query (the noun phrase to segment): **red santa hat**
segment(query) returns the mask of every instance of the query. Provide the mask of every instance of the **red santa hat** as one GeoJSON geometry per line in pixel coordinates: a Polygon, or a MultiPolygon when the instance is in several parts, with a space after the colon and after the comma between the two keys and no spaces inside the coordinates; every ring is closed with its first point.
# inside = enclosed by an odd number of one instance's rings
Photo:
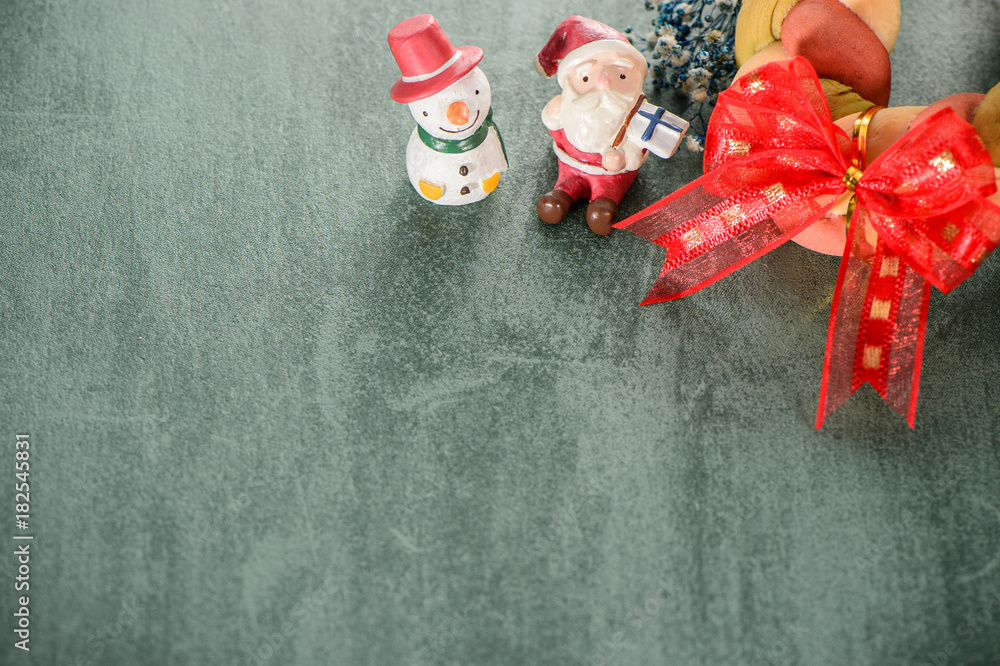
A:
{"type": "Polygon", "coordinates": [[[542,75],[550,79],[555,73],[561,85],[565,82],[567,70],[598,54],[609,52],[616,52],[628,57],[641,66],[644,79],[647,66],[645,59],[623,34],[611,27],[592,19],[580,16],[570,16],[559,25],[535,59],[535,69],[542,75]]]}
{"type": "Polygon", "coordinates": [[[454,47],[434,17],[426,14],[406,19],[392,28],[388,35],[390,49],[400,68],[402,75],[391,88],[391,98],[398,102],[407,103],[423,99],[443,90],[475,68],[483,57],[482,49],[472,46],[454,47]]]}

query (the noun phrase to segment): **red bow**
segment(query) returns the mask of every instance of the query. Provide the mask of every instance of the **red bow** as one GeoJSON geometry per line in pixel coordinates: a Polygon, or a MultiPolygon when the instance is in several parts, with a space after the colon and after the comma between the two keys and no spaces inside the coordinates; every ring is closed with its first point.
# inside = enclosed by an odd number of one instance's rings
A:
{"type": "Polygon", "coordinates": [[[947,293],[969,276],[1000,240],[1000,209],[984,199],[996,191],[993,163],[975,129],[948,109],[941,110],[905,134],[863,171],[851,165],[852,141],[833,121],[816,73],[805,59],[796,58],[768,64],[737,80],[719,99],[708,129],[703,177],[615,226],[625,228],[667,249],[665,265],[643,304],[680,298],[712,283],[785,242],[828,212],[843,194],[853,188],[856,198],[833,301],[816,427],[866,381],[913,426],[930,283],[947,293]],[[866,242],[865,228],[878,232],[874,247],[866,242]]]}

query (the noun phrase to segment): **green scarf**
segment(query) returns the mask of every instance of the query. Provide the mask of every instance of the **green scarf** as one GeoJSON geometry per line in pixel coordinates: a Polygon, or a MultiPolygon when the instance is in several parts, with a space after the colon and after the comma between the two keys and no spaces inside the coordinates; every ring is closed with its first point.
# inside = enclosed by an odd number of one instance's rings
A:
{"type": "Polygon", "coordinates": [[[485,141],[491,127],[497,131],[505,161],[508,162],[502,138],[492,119],[493,112],[491,107],[483,124],[474,134],[467,138],[454,140],[437,138],[432,136],[418,125],[418,135],[424,144],[437,152],[449,154],[459,154],[473,150],[485,141]]]}

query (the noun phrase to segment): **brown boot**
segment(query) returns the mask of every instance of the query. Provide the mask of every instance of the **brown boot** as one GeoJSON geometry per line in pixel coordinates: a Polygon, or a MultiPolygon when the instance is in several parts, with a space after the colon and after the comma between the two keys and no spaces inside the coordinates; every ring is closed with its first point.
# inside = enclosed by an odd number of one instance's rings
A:
{"type": "Polygon", "coordinates": [[[537,203],[537,215],[541,221],[551,224],[556,224],[563,220],[567,215],[574,201],[569,194],[561,190],[555,189],[541,196],[537,203]]]}
{"type": "Polygon", "coordinates": [[[617,220],[618,206],[614,201],[606,197],[601,197],[592,201],[587,207],[586,214],[588,225],[592,232],[599,235],[607,235],[611,232],[612,226],[617,220]]]}

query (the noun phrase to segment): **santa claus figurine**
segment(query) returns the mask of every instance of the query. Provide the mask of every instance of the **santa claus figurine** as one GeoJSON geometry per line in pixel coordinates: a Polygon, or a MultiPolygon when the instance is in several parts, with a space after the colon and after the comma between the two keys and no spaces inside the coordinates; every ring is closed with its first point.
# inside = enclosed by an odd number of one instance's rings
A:
{"type": "Polygon", "coordinates": [[[543,122],[554,138],[554,149],[559,161],[558,177],[553,190],[541,196],[537,203],[538,218],[552,225],[562,221],[577,200],[587,197],[586,219],[589,227],[596,234],[607,235],[617,219],[619,204],[651,150],[662,157],[671,156],[687,128],[687,122],[645,102],[641,91],[648,68],[645,59],[620,32],[595,20],[574,15],[561,23],[536,57],[535,69],[548,79],[555,75],[563,92],[547,104],[542,113],[543,122]]]}

